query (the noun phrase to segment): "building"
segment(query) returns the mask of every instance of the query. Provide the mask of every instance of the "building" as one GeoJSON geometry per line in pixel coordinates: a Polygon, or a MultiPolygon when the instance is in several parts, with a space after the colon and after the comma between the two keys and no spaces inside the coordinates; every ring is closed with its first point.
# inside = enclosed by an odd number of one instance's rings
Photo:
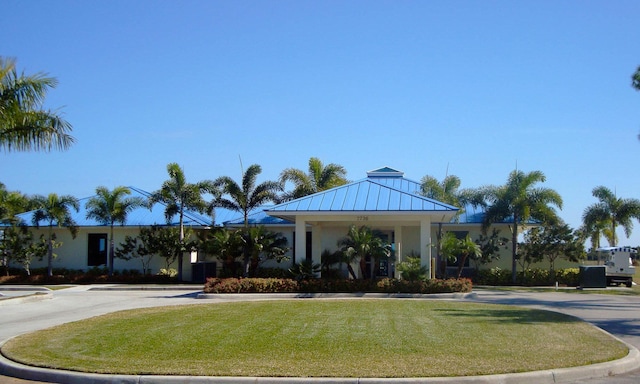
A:
{"type": "MultiPolygon", "coordinates": [[[[434,277],[435,241],[439,230],[452,231],[461,237],[469,234],[475,239],[481,232],[483,212],[472,207],[462,209],[422,196],[420,183],[404,177],[404,173],[387,166],[368,172],[365,178],[328,190],[273,206],[254,210],[249,216],[249,225],[262,225],[287,237],[290,248],[288,261],[270,266],[287,268],[306,259],[318,264],[323,250],[334,251],[338,249],[338,241],[346,235],[350,226],[366,226],[381,232],[393,249],[395,261],[376,266],[378,276],[399,277],[395,265],[408,255],[419,255],[422,263],[434,277]]],[[[85,206],[87,198],[80,201],[81,210],[72,216],[80,228],[75,240],[66,228],[54,227],[54,234],[63,245],[55,251],[58,256],[54,262],[54,268],[81,269],[85,270],[106,265],[109,227],[86,218],[85,206]]],[[[164,216],[165,206],[157,202],[151,209],[141,207],[130,213],[125,224],[114,226],[114,237],[116,245],[124,241],[126,235],[137,236],[141,227],[154,225],[167,226],[178,226],[176,215],[168,224],[164,216]]],[[[238,212],[217,208],[213,218],[190,211],[185,212],[184,226],[204,232],[215,226],[235,228],[244,225],[244,220],[238,212]]],[[[205,275],[211,276],[219,267],[214,256],[193,252],[191,257],[185,257],[183,263],[183,280],[202,281],[205,275]]],[[[114,269],[141,269],[140,261],[115,259],[114,269]]],[[[510,269],[510,248],[501,250],[500,260],[488,265],[510,269]]],[[[150,266],[151,272],[156,273],[165,266],[163,258],[155,257],[150,266]]],[[[509,222],[495,225],[504,237],[509,237],[509,222]]],[[[134,196],[148,198],[150,193],[130,186],[134,196]]],[[[31,224],[33,211],[18,215],[26,223],[31,224]]],[[[32,263],[32,268],[47,266],[45,261],[32,263]]],[[[49,229],[41,227],[37,231],[44,234],[49,229]]],[[[473,268],[467,261],[466,268],[473,268]]]]}

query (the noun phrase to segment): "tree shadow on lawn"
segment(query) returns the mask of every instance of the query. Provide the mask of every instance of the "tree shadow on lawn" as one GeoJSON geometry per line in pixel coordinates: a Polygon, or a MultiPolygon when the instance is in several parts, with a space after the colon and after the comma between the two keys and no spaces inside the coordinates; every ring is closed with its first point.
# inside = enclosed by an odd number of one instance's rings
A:
{"type": "Polygon", "coordinates": [[[542,310],[520,309],[521,308],[494,309],[487,308],[483,309],[435,309],[436,312],[442,312],[447,316],[463,318],[469,318],[476,319],[483,318],[493,322],[503,324],[507,322],[518,324],[549,323],[577,323],[583,321],[573,316],[550,311],[542,310]]]}
{"type": "Polygon", "coordinates": [[[624,338],[625,336],[640,337],[640,317],[636,314],[640,313],[640,300],[629,299],[617,300],[607,297],[595,296],[590,298],[586,297],[576,300],[565,297],[558,301],[533,298],[515,298],[505,295],[505,297],[492,300],[480,300],[474,301],[496,304],[529,307],[544,310],[549,307],[551,311],[559,311],[572,316],[576,316],[618,337],[624,338]]]}

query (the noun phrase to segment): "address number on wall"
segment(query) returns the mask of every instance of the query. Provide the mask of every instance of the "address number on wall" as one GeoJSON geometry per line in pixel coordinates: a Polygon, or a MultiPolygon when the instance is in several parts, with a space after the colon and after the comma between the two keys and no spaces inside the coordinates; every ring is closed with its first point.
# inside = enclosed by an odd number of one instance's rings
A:
{"type": "Polygon", "coordinates": [[[369,217],[367,216],[358,216],[356,217],[357,221],[368,221],[369,219],[369,217]]]}

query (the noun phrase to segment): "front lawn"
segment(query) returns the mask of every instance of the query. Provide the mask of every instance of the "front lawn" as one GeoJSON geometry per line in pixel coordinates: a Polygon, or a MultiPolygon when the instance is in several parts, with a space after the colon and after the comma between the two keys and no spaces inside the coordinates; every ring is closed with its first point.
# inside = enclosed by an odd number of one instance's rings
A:
{"type": "Polygon", "coordinates": [[[585,365],[624,357],[629,352],[625,346],[588,324],[568,316],[552,312],[497,305],[408,299],[348,299],[338,300],[298,300],[245,302],[152,308],[118,312],[13,338],[1,350],[10,359],[33,365],[103,373],[230,376],[371,377],[418,377],[476,375],[527,371],[585,365]]]}

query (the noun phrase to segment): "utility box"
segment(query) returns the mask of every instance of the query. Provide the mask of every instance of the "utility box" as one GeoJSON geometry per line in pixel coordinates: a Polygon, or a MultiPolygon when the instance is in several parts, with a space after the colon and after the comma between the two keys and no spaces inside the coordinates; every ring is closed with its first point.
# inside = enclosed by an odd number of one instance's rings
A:
{"type": "Polygon", "coordinates": [[[606,268],[602,265],[603,266],[580,266],[580,288],[606,288],[607,286],[606,268]]]}

